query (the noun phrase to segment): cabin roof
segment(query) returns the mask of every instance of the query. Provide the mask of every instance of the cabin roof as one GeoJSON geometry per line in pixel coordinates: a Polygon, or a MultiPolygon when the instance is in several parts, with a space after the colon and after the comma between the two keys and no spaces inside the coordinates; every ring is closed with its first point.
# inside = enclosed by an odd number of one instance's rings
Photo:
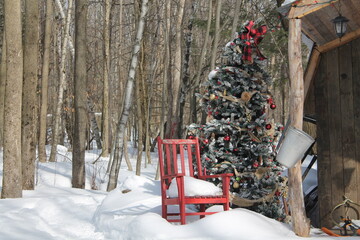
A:
{"type": "MultiPolygon", "coordinates": [[[[283,15],[287,15],[288,18],[301,18],[302,22],[302,32],[315,43],[320,48],[326,46],[331,43],[341,40],[346,37],[352,36],[351,40],[360,36],[360,0],[301,0],[299,1],[294,1],[288,4],[282,6],[279,10],[283,15]],[[332,21],[335,17],[339,16],[340,13],[349,20],[347,27],[347,31],[345,35],[342,39],[338,39],[334,29],[334,25],[332,21]]],[[[334,47],[340,46],[337,43],[334,47]]],[[[346,39],[342,42],[346,44],[346,39]]]]}

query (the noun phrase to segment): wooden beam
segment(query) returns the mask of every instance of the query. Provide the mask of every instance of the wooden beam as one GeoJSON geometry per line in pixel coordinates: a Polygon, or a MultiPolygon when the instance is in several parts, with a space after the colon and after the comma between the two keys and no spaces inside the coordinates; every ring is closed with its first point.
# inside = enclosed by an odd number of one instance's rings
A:
{"type": "MultiPolygon", "coordinates": [[[[304,90],[301,45],[301,19],[289,19],[289,32],[288,47],[289,63],[290,84],[291,88],[290,93],[290,119],[291,125],[298,129],[302,130],[303,120],[304,90]]],[[[309,237],[310,231],[310,221],[307,219],[305,209],[302,185],[301,160],[300,158],[294,167],[289,169],[289,201],[291,208],[292,223],[295,234],[302,237],[309,237]]]]}
{"type": "Polygon", "coordinates": [[[310,86],[315,74],[319,64],[321,56],[320,52],[316,46],[314,47],[313,48],[310,57],[310,59],[305,72],[304,79],[304,98],[306,99],[310,86]]]}
{"type": "Polygon", "coordinates": [[[318,47],[318,50],[322,53],[324,53],[333,49],[341,46],[360,37],[360,28],[355,31],[349,33],[345,35],[341,38],[338,38],[332,41],[322,45],[318,47]]]}
{"type": "Polygon", "coordinates": [[[334,0],[329,2],[329,0],[318,0],[317,3],[318,4],[313,4],[314,2],[314,0],[304,0],[299,3],[293,6],[290,11],[288,17],[291,18],[301,18],[305,16],[321,9],[337,2],[339,0],[334,0]]]}

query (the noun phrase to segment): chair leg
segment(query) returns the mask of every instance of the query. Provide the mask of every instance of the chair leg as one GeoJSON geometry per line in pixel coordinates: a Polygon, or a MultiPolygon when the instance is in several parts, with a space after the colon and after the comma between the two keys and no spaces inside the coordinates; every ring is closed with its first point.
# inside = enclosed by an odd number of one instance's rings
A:
{"type": "Polygon", "coordinates": [[[167,210],[167,204],[166,206],[163,202],[162,207],[162,217],[167,220],[168,215],[167,210]]]}
{"type": "Polygon", "coordinates": [[[230,209],[229,207],[229,203],[224,203],[226,204],[223,204],[224,211],[226,211],[230,209]]]}
{"type": "Polygon", "coordinates": [[[181,201],[179,205],[180,215],[180,219],[181,225],[182,225],[186,224],[186,220],[185,209],[185,204],[182,202],[181,201]]]}
{"type": "MultiPolygon", "coordinates": [[[[200,212],[205,212],[205,204],[200,204],[200,212]]],[[[205,217],[205,215],[200,215],[200,219],[205,217]]]]}

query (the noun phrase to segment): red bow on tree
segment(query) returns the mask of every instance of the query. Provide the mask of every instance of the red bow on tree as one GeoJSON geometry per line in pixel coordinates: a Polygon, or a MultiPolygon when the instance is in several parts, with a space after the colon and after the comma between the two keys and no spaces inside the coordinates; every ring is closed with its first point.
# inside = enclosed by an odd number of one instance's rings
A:
{"type": "Polygon", "coordinates": [[[243,57],[242,55],[242,60],[248,61],[252,63],[253,62],[252,55],[253,48],[257,49],[256,50],[256,53],[260,60],[262,60],[266,59],[261,53],[259,49],[258,50],[258,45],[261,41],[263,39],[263,35],[267,32],[267,26],[265,25],[260,26],[259,28],[255,29],[251,28],[254,26],[254,21],[249,21],[249,23],[244,27],[245,29],[239,36],[240,40],[245,40],[245,44],[246,44],[242,49],[243,57]]]}

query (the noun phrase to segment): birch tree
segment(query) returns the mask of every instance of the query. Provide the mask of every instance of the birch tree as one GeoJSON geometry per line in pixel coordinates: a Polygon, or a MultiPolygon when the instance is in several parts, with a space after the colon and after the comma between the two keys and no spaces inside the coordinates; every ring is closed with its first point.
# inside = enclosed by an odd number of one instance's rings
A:
{"type": "Polygon", "coordinates": [[[57,104],[55,113],[55,117],[53,135],[53,140],[52,144],[50,157],[49,161],[51,162],[55,162],[56,160],[57,145],[59,141],[59,139],[61,115],[64,99],[63,98],[65,85],[66,83],[66,68],[67,46],[69,38],[69,31],[71,19],[73,0],[69,0],[66,21],[65,29],[63,38],[63,42],[61,55],[60,78],[59,89],[58,93],[57,104]]]}
{"type": "Polygon", "coordinates": [[[50,56],[51,34],[53,14],[53,9],[52,0],[46,0],[46,17],[45,22],[44,43],[44,47],[43,60],[41,72],[41,99],[39,119],[39,135],[38,148],[39,162],[46,162],[46,152],[45,148],[47,131],[47,119],[48,97],[48,91],[49,69],[50,56]]]}
{"type": "Polygon", "coordinates": [[[85,188],[85,155],[87,122],[87,99],[86,90],[87,68],[86,64],[87,56],[86,40],[87,36],[87,14],[88,0],[77,0],[75,7],[75,58],[74,81],[74,86],[75,122],[74,126],[73,149],[72,172],[72,186],[76,188],[85,188]]]}
{"type": "Polygon", "coordinates": [[[37,74],[38,66],[38,55],[39,25],[39,19],[38,0],[25,0],[24,42],[24,75],[23,88],[22,111],[22,171],[23,189],[28,190],[34,190],[35,168],[37,137],[37,123],[38,109],[37,96],[38,72],[37,74]]]}
{"type": "Polygon", "coordinates": [[[123,104],[123,110],[121,114],[117,125],[117,129],[115,139],[115,148],[113,160],[110,171],[109,182],[108,181],[107,191],[110,191],[116,188],[118,176],[122,158],[124,145],[124,137],[129,114],[132,102],[132,98],[135,78],[136,70],[138,62],[138,56],[140,51],[141,45],[145,24],[145,18],[147,14],[148,8],[148,0],[142,0],[141,5],[141,12],[139,18],[137,32],[136,37],[133,48],[131,63],[130,68],[128,74],[128,79],[125,90],[125,94],[123,104]]]}
{"type": "Polygon", "coordinates": [[[5,0],[5,17],[6,47],[6,79],[5,92],[4,115],[4,135],[3,169],[2,198],[17,198],[22,197],[22,184],[21,151],[21,119],[22,97],[23,63],[22,34],[21,0],[5,0]]]}

